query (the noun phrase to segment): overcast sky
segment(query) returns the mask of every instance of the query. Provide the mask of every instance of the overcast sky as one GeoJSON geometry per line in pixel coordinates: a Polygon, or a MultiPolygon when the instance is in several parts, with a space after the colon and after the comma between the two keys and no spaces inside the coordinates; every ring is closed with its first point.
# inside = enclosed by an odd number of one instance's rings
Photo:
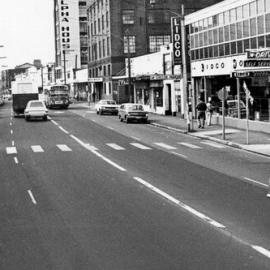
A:
{"type": "Polygon", "coordinates": [[[54,61],[54,39],[53,16],[53,0],[0,0],[0,45],[4,45],[4,48],[0,48],[0,57],[5,56],[8,58],[4,59],[0,59],[0,69],[3,69],[2,65],[8,65],[9,68],[28,62],[33,63],[33,59],[41,59],[43,64],[54,61]]]}

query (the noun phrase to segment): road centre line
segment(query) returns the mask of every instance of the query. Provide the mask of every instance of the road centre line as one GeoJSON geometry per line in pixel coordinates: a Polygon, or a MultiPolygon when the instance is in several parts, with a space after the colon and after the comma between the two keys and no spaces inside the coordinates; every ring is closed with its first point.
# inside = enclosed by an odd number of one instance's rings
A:
{"type": "Polygon", "coordinates": [[[141,139],[137,137],[133,136],[130,137],[136,140],[141,141],[141,139]]]}
{"type": "Polygon", "coordinates": [[[270,187],[268,185],[260,182],[247,177],[242,176],[242,178],[249,182],[253,183],[260,186],[267,188],[270,187]]]}
{"type": "Polygon", "coordinates": [[[264,248],[259,246],[254,245],[251,247],[263,255],[269,258],[270,258],[270,251],[264,248]]]}
{"type": "Polygon", "coordinates": [[[62,130],[64,133],[69,134],[69,132],[62,127],[60,126],[58,126],[60,130],[62,130]]]}
{"type": "Polygon", "coordinates": [[[12,146],[16,145],[15,144],[14,139],[12,142],[12,146]]]}
{"type": "Polygon", "coordinates": [[[52,120],[50,121],[57,126],[59,126],[59,125],[56,121],[52,120]]]}
{"type": "Polygon", "coordinates": [[[13,130],[11,128],[10,133],[13,134],[13,130]]]}
{"type": "Polygon", "coordinates": [[[126,169],[120,166],[114,162],[107,158],[101,154],[97,152],[93,146],[90,146],[90,145],[83,142],[78,138],[73,135],[70,135],[70,137],[74,139],[76,141],[82,146],[86,149],[88,150],[105,161],[106,162],[113,166],[119,170],[124,172],[125,170],[126,172],[126,169]]]}
{"type": "Polygon", "coordinates": [[[133,177],[133,179],[147,187],[149,189],[160,195],[170,201],[179,206],[183,209],[206,222],[217,228],[224,229],[226,229],[226,227],[222,224],[201,213],[193,208],[185,204],[168,194],[157,188],[149,183],[138,177],[133,177]]]}
{"type": "Polygon", "coordinates": [[[14,161],[17,165],[19,163],[18,160],[18,158],[16,157],[14,157],[14,161]]]}
{"type": "Polygon", "coordinates": [[[32,203],[36,205],[37,203],[31,190],[28,190],[28,193],[31,199],[32,203]]]}
{"type": "Polygon", "coordinates": [[[185,155],[172,151],[171,153],[173,154],[181,157],[186,159],[189,158],[185,155]]]}
{"type": "Polygon", "coordinates": [[[112,130],[116,130],[114,128],[109,126],[108,129],[112,130]]]}

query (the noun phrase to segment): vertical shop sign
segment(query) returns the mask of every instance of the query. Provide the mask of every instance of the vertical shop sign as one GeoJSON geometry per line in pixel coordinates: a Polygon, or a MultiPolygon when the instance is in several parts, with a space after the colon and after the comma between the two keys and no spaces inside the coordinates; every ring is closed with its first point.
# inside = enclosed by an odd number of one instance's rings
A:
{"type": "Polygon", "coordinates": [[[179,17],[174,17],[172,18],[171,19],[172,37],[173,50],[174,60],[174,65],[182,65],[182,50],[181,45],[182,41],[181,32],[181,18],[179,17]]]}
{"type": "Polygon", "coordinates": [[[63,50],[68,49],[70,49],[70,35],[69,18],[70,14],[69,13],[69,4],[65,1],[67,0],[61,0],[60,3],[60,12],[61,32],[62,46],[63,50]]]}

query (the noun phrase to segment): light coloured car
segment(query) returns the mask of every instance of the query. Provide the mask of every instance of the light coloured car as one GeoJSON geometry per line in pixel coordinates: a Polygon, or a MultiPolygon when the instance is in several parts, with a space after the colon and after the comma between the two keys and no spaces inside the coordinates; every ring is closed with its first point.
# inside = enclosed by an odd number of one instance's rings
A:
{"type": "Polygon", "coordinates": [[[28,121],[33,118],[40,118],[44,120],[45,121],[47,120],[48,112],[48,111],[43,101],[36,100],[32,100],[28,102],[26,107],[24,111],[25,119],[27,121],[28,121]]]}
{"type": "Polygon", "coordinates": [[[118,115],[121,122],[123,121],[127,121],[125,122],[128,123],[132,121],[137,121],[145,123],[149,122],[148,121],[148,112],[144,110],[144,108],[142,104],[130,103],[123,103],[125,104],[121,104],[118,115]]]}
{"type": "MultiPolygon", "coordinates": [[[[228,116],[233,117],[237,117],[238,115],[238,100],[228,100],[227,103],[228,109],[227,107],[228,116]]],[[[245,104],[241,99],[240,101],[240,112],[241,118],[247,117],[246,116],[246,108],[245,104]]]]}
{"type": "Polygon", "coordinates": [[[95,106],[96,113],[101,115],[104,114],[112,114],[117,115],[118,113],[119,106],[115,103],[117,102],[113,100],[101,99],[103,100],[98,101],[95,106]]]}

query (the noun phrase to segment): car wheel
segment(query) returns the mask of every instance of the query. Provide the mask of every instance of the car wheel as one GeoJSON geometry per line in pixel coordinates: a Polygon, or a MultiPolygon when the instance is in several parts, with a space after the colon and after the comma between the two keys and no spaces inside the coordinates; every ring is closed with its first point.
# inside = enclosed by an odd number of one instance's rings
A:
{"type": "Polygon", "coordinates": [[[128,118],[126,117],[125,116],[126,124],[128,124],[130,122],[128,118]]]}
{"type": "Polygon", "coordinates": [[[29,115],[28,117],[27,115],[25,118],[26,121],[29,121],[30,119],[29,115]]]}
{"type": "Polygon", "coordinates": [[[99,114],[99,112],[100,111],[96,110],[96,114],[99,114]]]}
{"type": "Polygon", "coordinates": [[[102,110],[100,110],[99,113],[101,116],[103,114],[102,110]]]}
{"type": "Polygon", "coordinates": [[[46,121],[47,121],[48,117],[47,119],[47,116],[43,116],[43,120],[46,121]]]}

